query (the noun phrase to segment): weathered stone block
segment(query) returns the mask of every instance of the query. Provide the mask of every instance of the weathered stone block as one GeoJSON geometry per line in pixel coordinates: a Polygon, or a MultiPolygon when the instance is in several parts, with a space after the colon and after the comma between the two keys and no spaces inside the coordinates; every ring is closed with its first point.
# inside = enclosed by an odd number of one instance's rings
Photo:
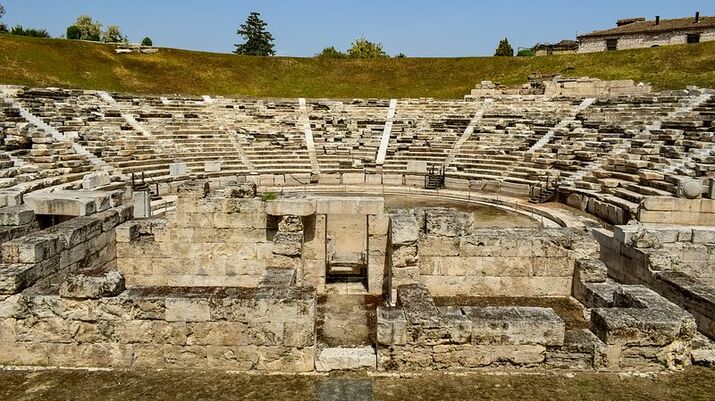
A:
{"type": "Polygon", "coordinates": [[[71,276],[61,284],[59,292],[61,297],[65,298],[82,299],[97,299],[105,297],[110,297],[118,295],[125,290],[125,281],[123,275],[117,271],[110,271],[100,275],[88,275],[82,274],[71,276]]]}
{"type": "Polygon", "coordinates": [[[528,307],[490,307],[482,308],[464,307],[464,313],[472,322],[472,343],[476,345],[481,344],[539,345],[562,345],[564,339],[565,323],[552,309],[528,307]]]}
{"type": "Polygon", "coordinates": [[[201,299],[179,298],[168,298],[166,301],[166,313],[165,320],[172,322],[203,322],[211,320],[211,312],[208,300],[201,299]]]}
{"type": "Polygon", "coordinates": [[[35,216],[33,210],[23,205],[24,206],[16,206],[0,208],[0,226],[17,226],[29,224],[33,222],[35,216]]]}

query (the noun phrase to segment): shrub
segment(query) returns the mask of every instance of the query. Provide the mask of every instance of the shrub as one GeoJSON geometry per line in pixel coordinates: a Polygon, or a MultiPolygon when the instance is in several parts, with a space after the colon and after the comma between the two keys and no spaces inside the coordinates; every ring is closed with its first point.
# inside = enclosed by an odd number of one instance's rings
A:
{"type": "Polygon", "coordinates": [[[146,37],[142,40],[141,44],[142,46],[146,46],[150,47],[153,46],[153,42],[151,38],[147,37],[146,37]]]}
{"type": "Polygon", "coordinates": [[[72,40],[77,40],[81,39],[81,32],[79,28],[75,25],[74,25],[67,27],[66,34],[66,38],[72,40]]]}
{"type": "Polygon", "coordinates": [[[266,192],[261,195],[261,199],[264,201],[270,201],[278,199],[278,195],[274,192],[266,192]]]}
{"type": "Polygon", "coordinates": [[[530,57],[535,56],[535,51],[532,49],[521,49],[517,54],[518,57],[530,57]]]}
{"type": "Polygon", "coordinates": [[[326,48],[320,53],[316,55],[316,57],[323,58],[332,58],[343,59],[348,57],[348,55],[347,54],[336,49],[336,48],[332,46],[326,48]]]}
{"type": "Polygon", "coordinates": [[[397,58],[405,58],[407,57],[404,53],[400,53],[395,56],[397,58]]]}
{"type": "Polygon", "coordinates": [[[370,42],[370,41],[363,37],[356,40],[348,51],[348,56],[351,58],[362,59],[385,58],[389,57],[383,49],[383,47],[381,43],[370,42]]]}
{"type": "Polygon", "coordinates": [[[11,35],[22,36],[34,37],[43,38],[50,38],[51,36],[48,31],[44,29],[24,28],[20,25],[17,25],[11,29],[10,32],[11,35]]]}

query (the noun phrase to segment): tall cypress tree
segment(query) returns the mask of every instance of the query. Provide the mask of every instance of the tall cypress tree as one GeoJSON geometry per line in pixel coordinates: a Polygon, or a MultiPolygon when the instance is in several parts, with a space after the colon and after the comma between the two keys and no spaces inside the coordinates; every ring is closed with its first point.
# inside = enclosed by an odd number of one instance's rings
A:
{"type": "Polygon", "coordinates": [[[501,40],[495,53],[495,56],[513,57],[514,55],[514,51],[507,38],[501,40]]]}
{"type": "Polygon", "coordinates": [[[256,12],[251,12],[246,21],[236,33],[245,38],[245,43],[241,44],[236,44],[235,54],[259,56],[271,56],[275,55],[273,40],[273,36],[266,30],[267,24],[260,18],[260,14],[256,12]]]}

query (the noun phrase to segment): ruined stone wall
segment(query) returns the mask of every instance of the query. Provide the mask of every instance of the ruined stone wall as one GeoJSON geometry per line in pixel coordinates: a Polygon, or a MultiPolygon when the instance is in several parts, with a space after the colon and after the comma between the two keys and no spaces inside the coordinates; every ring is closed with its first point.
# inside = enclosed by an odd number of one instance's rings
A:
{"type": "Polygon", "coordinates": [[[550,309],[527,307],[448,307],[436,308],[428,289],[422,284],[400,286],[397,291],[399,307],[379,307],[377,314],[377,345],[378,369],[397,371],[419,371],[439,369],[459,370],[486,367],[511,366],[533,367],[542,365],[559,368],[588,369],[603,367],[605,360],[605,345],[592,333],[587,330],[566,331],[564,321],[550,309]]]}
{"type": "MultiPolygon", "coordinates": [[[[656,46],[662,46],[687,43],[687,34],[691,32],[671,32],[654,35],[645,34],[633,35],[629,35],[618,38],[618,50],[644,48],[648,48],[656,46]]],[[[606,37],[601,37],[597,38],[584,38],[580,40],[579,53],[602,52],[607,50],[606,45],[606,37]]],[[[709,30],[701,33],[701,37],[700,41],[703,42],[715,40],[715,30],[709,30]]]]}
{"type": "Polygon", "coordinates": [[[581,97],[604,96],[612,96],[650,93],[652,89],[649,84],[638,84],[631,80],[616,80],[606,81],[587,77],[579,78],[563,78],[559,77],[551,81],[544,81],[546,96],[566,96],[581,97]]]}
{"type": "Polygon", "coordinates": [[[121,228],[122,233],[117,240],[118,269],[126,276],[128,286],[223,286],[256,287],[266,267],[275,266],[296,267],[294,257],[300,260],[302,237],[302,226],[299,232],[282,232],[279,239],[279,219],[266,216],[264,202],[256,197],[243,198],[227,197],[222,194],[209,194],[208,185],[204,182],[181,186],[175,216],[162,224],[144,224],[140,221],[130,222],[121,228]],[[284,239],[297,236],[297,244],[287,244],[284,239]]]}
{"type": "Polygon", "coordinates": [[[14,296],[0,296],[0,365],[38,366],[140,368],[257,370],[290,372],[314,370],[315,294],[314,289],[294,288],[259,288],[251,289],[229,288],[202,289],[152,288],[126,290],[118,296],[92,299],[72,299],[60,297],[56,291],[30,290],[14,296]]]}
{"type": "Polygon", "coordinates": [[[14,294],[39,282],[60,282],[69,275],[84,270],[100,269],[105,270],[114,268],[116,264],[115,227],[131,218],[132,207],[128,205],[121,205],[90,216],[76,217],[45,230],[31,232],[26,235],[17,237],[2,244],[2,265],[0,265],[0,294],[14,294]]]}
{"type": "Polygon", "coordinates": [[[517,297],[570,296],[571,284],[576,259],[597,255],[598,245],[594,239],[585,232],[575,229],[472,229],[471,214],[447,209],[423,209],[410,212],[401,212],[392,215],[392,284],[394,288],[405,284],[424,283],[435,296],[505,296],[517,297]]]}
{"type": "Polygon", "coordinates": [[[608,275],[623,283],[645,285],[689,312],[695,317],[699,330],[712,338],[715,338],[715,267],[715,231],[710,228],[653,226],[616,226],[614,233],[604,230],[595,230],[594,234],[601,246],[601,259],[608,265],[608,275]]]}

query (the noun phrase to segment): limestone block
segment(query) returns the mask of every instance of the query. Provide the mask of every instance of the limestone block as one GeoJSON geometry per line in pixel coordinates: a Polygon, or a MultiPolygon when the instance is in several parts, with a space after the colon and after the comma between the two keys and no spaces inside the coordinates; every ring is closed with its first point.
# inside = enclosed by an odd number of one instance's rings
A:
{"type": "Polygon", "coordinates": [[[150,193],[143,191],[133,192],[133,212],[135,218],[150,218],[152,215],[151,202],[150,193]]]}
{"type": "Polygon", "coordinates": [[[428,169],[428,163],[425,161],[408,161],[407,166],[407,172],[410,173],[426,174],[428,169]]]}
{"type": "Polygon", "coordinates": [[[280,199],[266,202],[266,206],[265,213],[272,216],[282,216],[286,215],[301,216],[309,216],[316,213],[316,199],[305,199],[298,198],[296,199],[280,199]]]}
{"type": "Polygon", "coordinates": [[[54,235],[58,237],[60,241],[63,241],[63,248],[68,249],[87,241],[99,235],[102,231],[102,220],[92,217],[78,217],[56,225],[45,231],[45,233],[54,235]]]}
{"type": "Polygon", "coordinates": [[[80,191],[62,190],[60,191],[43,193],[35,192],[28,194],[24,197],[25,204],[35,212],[35,214],[44,215],[81,216],[87,216],[97,212],[107,210],[110,206],[110,198],[109,193],[98,191],[80,191]]]}
{"type": "Polygon", "coordinates": [[[614,293],[614,308],[604,309],[593,309],[591,313],[591,330],[605,343],[611,345],[644,346],[665,346],[677,340],[690,340],[696,331],[696,325],[692,316],[653,291],[642,286],[623,286],[614,293]]]}
{"type": "Polygon", "coordinates": [[[404,179],[403,175],[395,174],[383,174],[382,183],[387,186],[402,186],[404,183],[404,179]]]}
{"type": "Polygon", "coordinates": [[[33,210],[24,205],[22,206],[13,206],[0,208],[0,226],[17,226],[30,224],[34,221],[35,215],[33,210]]]}
{"type": "Polygon", "coordinates": [[[288,347],[304,348],[313,347],[315,344],[315,323],[311,321],[309,322],[285,322],[283,326],[284,327],[283,338],[283,346],[288,347]]]}
{"type": "Polygon", "coordinates": [[[210,192],[210,188],[208,180],[191,180],[182,182],[177,189],[177,192],[180,198],[185,197],[191,199],[202,199],[206,197],[210,192]]]}
{"type": "Polygon", "coordinates": [[[411,245],[417,243],[419,236],[419,228],[417,219],[415,215],[410,213],[400,212],[391,215],[391,237],[393,246],[404,245],[411,245]]]}
{"type": "Polygon", "coordinates": [[[390,225],[390,218],[388,215],[384,215],[372,215],[368,216],[368,234],[372,236],[380,236],[387,235],[390,225]]]}
{"type": "Polygon", "coordinates": [[[608,269],[605,263],[599,260],[591,259],[581,259],[576,261],[575,280],[585,283],[602,283],[606,281],[608,277],[608,269]]]}
{"type": "Polygon", "coordinates": [[[207,173],[213,173],[220,172],[222,168],[222,164],[224,164],[220,161],[208,161],[204,163],[204,171],[207,173]]]}
{"type": "Polygon", "coordinates": [[[280,220],[278,228],[279,232],[301,232],[304,230],[303,219],[299,216],[286,215],[280,220]]]}
{"type": "Polygon", "coordinates": [[[403,345],[407,343],[406,330],[406,326],[407,322],[402,308],[398,308],[382,306],[378,306],[377,311],[377,343],[380,345],[403,345]]]}
{"type": "Polygon", "coordinates": [[[273,253],[278,255],[291,256],[301,256],[302,250],[303,232],[279,232],[274,236],[273,247],[273,253]]]}
{"type": "Polygon", "coordinates": [[[64,248],[64,242],[59,240],[59,236],[41,232],[37,232],[24,237],[12,240],[3,244],[2,245],[3,262],[8,263],[13,263],[34,264],[50,258],[61,253],[64,248]]]}
{"type": "Polygon", "coordinates": [[[384,198],[380,197],[332,197],[320,196],[315,198],[316,202],[316,213],[330,215],[330,214],[355,215],[380,215],[384,213],[384,198]]]}
{"type": "Polygon", "coordinates": [[[458,256],[460,249],[460,238],[454,237],[438,237],[428,236],[428,237],[420,239],[418,248],[420,256],[458,256]]]}
{"type": "Polygon", "coordinates": [[[539,345],[562,345],[564,340],[565,323],[551,308],[519,307],[488,307],[484,308],[464,307],[464,313],[472,323],[472,344],[539,345]]]}
{"type": "Polygon", "coordinates": [[[188,167],[186,163],[173,163],[169,165],[170,169],[170,176],[172,177],[176,177],[183,176],[188,174],[188,167]]]}
{"type": "Polygon", "coordinates": [[[252,182],[231,182],[226,184],[224,192],[226,198],[254,198],[256,195],[256,184],[252,182]]]}
{"type": "Polygon", "coordinates": [[[321,351],[315,361],[315,369],[319,372],[326,372],[338,370],[376,369],[376,354],[372,347],[366,347],[346,348],[340,347],[338,348],[326,348],[321,351]]]}
{"type": "Polygon", "coordinates": [[[462,235],[465,229],[471,225],[472,213],[459,212],[454,210],[445,209],[428,209],[425,214],[426,224],[426,233],[430,236],[455,237],[462,235]]]}
{"type": "Polygon", "coordinates": [[[715,244],[715,228],[693,228],[692,233],[692,242],[698,244],[715,244]]]}
{"type": "Polygon", "coordinates": [[[270,267],[265,269],[258,287],[289,287],[295,284],[296,274],[296,269],[291,269],[270,267]]]}
{"type": "Polygon", "coordinates": [[[411,325],[418,324],[433,323],[438,321],[439,312],[429,291],[425,285],[421,284],[415,284],[397,287],[398,302],[403,308],[407,322],[411,325]]]}
{"type": "Polygon", "coordinates": [[[105,297],[110,297],[118,295],[125,290],[125,281],[123,275],[117,271],[110,271],[100,275],[89,275],[81,274],[69,277],[66,281],[61,284],[59,292],[60,296],[64,298],[83,299],[97,299],[105,297]]]}
{"type": "Polygon", "coordinates": [[[211,320],[211,312],[208,300],[202,299],[180,298],[166,298],[166,310],[164,320],[171,322],[205,322],[211,320]]]}
{"type": "Polygon", "coordinates": [[[392,287],[398,287],[403,285],[418,284],[420,283],[420,272],[419,268],[415,267],[405,267],[401,268],[394,268],[392,274],[392,287]]]}
{"type": "Polygon", "coordinates": [[[364,184],[365,182],[365,174],[363,173],[343,173],[342,176],[342,184],[345,185],[353,185],[364,184]]]}
{"type": "Polygon", "coordinates": [[[418,260],[417,253],[417,246],[414,245],[410,246],[403,246],[396,248],[393,247],[392,256],[391,254],[392,266],[395,268],[402,268],[410,266],[415,266],[418,260]]]}
{"type": "Polygon", "coordinates": [[[90,174],[85,175],[82,180],[82,188],[86,190],[92,190],[101,186],[109,185],[111,182],[111,178],[109,174],[105,172],[96,173],[90,174]]]}

